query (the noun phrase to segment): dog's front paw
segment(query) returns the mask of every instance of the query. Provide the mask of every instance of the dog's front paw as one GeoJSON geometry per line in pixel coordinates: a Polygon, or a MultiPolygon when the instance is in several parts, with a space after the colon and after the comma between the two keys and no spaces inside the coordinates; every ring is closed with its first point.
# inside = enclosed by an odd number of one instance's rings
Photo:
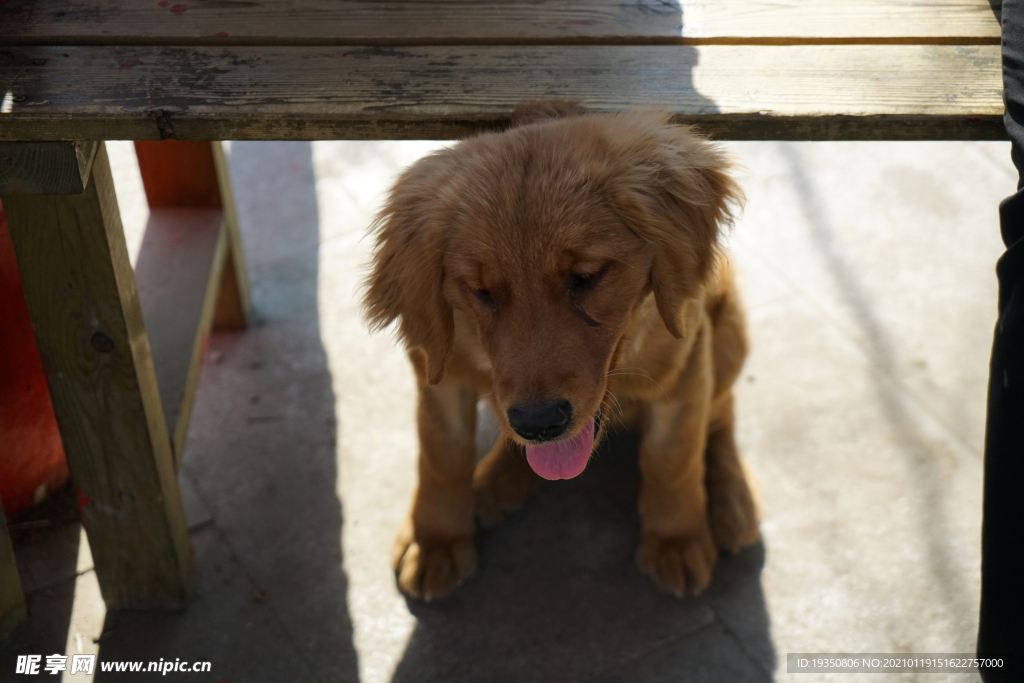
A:
{"type": "Polygon", "coordinates": [[[740,476],[714,483],[708,484],[708,520],[718,548],[736,553],[741,549],[756,542],[759,538],[759,517],[756,502],[744,477],[740,476]]]}
{"type": "Polygon", "coordinates": [[[636,560],[639,569],[650,576],[659,588],[680,597],[701,592],[710,584],[718,553],[714,539],[706,525],[698,537],[666,538],[654,534],[644,533],[637,551],[636,560]]]}
{"type": "Polygon", "coordinates": [[[476,565],[476,551],[471,537],[461,538],[452,541],[430,540],[417,541],[414,537],[412,524],[407,522],[396,539],[393,555],[393,562],[399,587],[405,593],[415,598],[430,601],[448,594],[474,572],[476,565]]]}
{"type": "Polygon", "coordinates": [[[477,466],[473,484],[475,503],[475,513],[485,525],[497,524],[503,520],[506,514],[519,508],[535,489],[542,479],[530,468],[522,454],[518,458],[507,452],[493,452],[477,466]]]}

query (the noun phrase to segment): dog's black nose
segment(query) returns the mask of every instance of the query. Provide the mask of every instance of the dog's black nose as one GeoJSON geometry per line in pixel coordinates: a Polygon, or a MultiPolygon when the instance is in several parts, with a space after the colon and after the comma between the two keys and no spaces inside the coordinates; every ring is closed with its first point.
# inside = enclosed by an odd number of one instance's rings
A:
{"type": "Polygon", "coordinates": [[[510,425],[514,431],[524,439],[546,441],[554,439],[563,434],[573,418],[573,410],[571,402],[561,399],[531,404],[517,404],[510,407],[507,412],[510,425]]]}

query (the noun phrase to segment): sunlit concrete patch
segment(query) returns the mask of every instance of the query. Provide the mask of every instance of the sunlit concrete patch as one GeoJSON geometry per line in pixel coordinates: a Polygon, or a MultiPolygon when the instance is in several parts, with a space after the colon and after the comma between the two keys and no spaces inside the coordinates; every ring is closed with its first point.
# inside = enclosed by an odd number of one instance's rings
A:
{"type": "Polygon", "coordinates": [[[764,579],[774,641],[782,663],[784,652],[972,652],[976,629],[979,579],[981,466],[975,455],[947,434],[940,424],[875,366],[842,332],[825,323],[806,301],[791,299],[758,309],[750,318],[755,345],[739,386],[737,408],[740,446],[751,466],[763,498],[763,531],[768,553],[764,579]]]}
{"type": "MultiPolygon", "coordinates": [[[[92,683],[96,670],[91,674],[81,671],[73,674],[71,661],[72,655],[99,655],[102,644],[103,627],[106,611],[95,572],[90,568],[75,579],[75,592],[64,652],[68,657],[68,667],[62,674],[62,680],[66,683],[92,683]]],[[[88,544],[83,532],[81,548],[86,548],[85,552],[79,554],[79,566],[81,567],[85,558],[91,566],[91,556],[88,552],[88,544]]]]}
{"type": "Polygon", "coordinates": [[[1014,191],[1016,175],[1009,158],[1009,143],[933,142],[872,143],[844,142],[791,143],[745,142],[728,145],[747,166],[747,208],[735,231],[734,241],[761,255],[763,263],[801,291],[818,307],[819,315],[848,335],[883,372],[896,379],[965,446],[981,455],[988,359],[995,319],[996,283],[993,265],[1003,250],[999,235],[997,210],[1000,200],[1014,191]]]}
{"type": "Polygon", "coordinates": [[[414,419],[416,387],[407,359],[389,332],[371,336],[362,321],[359,289],[373,245],[365,231],[383,200],[394,173],[439,143],[374,143],[315,143],[313,153],[321,221],[318,279],[320,327],[337,400],[339,477],[336,489],[346,511],[342,537],[344,563],[349,580],[348,601],[359,658],[360,680],[387,682],[394,674],[416,622],[394,584],[390,555],[392,538],[407,511],[415,480],[415,459],[418,447],[414,419]]]}

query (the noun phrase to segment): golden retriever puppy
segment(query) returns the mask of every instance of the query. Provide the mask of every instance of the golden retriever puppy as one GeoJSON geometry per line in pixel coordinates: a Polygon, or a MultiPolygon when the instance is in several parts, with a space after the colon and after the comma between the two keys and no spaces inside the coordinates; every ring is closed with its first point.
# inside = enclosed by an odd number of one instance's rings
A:
{"type": "Polygon", "coordinates": [[[395,544],[394,563],[401,590],[427,600],[446,594],[473,572],[475,515],[494,520],[520,505],[539,480],[579,476],[608,427],[618,401],[636,405],[641,429],[638,566],[664,590],[680,596],[707,588],[720,548],[734,550],[758,540],[757,511],[734,443],[732,386],[746,354],[744,319],[728,267],[719,252],[719,233],[743,198],[722,150],[657,112],[587,115],[577,103],[557,100],[520,104],[510,131],[473,137],[420,159],[400,176],[375,224],[376,248],[364,300],[370,325],[377,330],[396,321],[418,378],[419,481],[410,515],[395,544]],[[476,405],[481,396],[491,404],[503,432],[493,450],[478,465],[475,451],[476,405]]]}

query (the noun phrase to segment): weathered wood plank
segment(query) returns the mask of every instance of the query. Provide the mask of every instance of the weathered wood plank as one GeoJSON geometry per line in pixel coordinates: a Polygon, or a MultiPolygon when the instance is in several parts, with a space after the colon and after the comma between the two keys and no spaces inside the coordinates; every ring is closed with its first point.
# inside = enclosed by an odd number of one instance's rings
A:
{"type": "Polygon", "coordinates": [[[0,10],[5,45],[143,44],[186,45],[378,45],[558,43],[775,44],[867,42],[997,44],[999,39],[998,1],[974,0],[643,0],[629,2],[614,0],[517,0],[499,3],[476,0],[390,0],[385,2],[322,0],[283,3],[269,0],[246,1],[244,8],[218,0],[191,0],[187,3],[122,0],[13,0],[0,10]]]}
{"type": "Polygon", "coordinates": [[[71,473],[81,491],[82,513],[104,599],[110,609],[145,608],[181,608],[186,602],[194,576],[194,565],[150,351],[126,247],[105,147],[100,146],[88,186],[82,195],[4,197],[4,203],[34,327],[71,473]]]}
{"type": "Polygon", "coordinates": [[[76,194],[84,192],[99,145],[97,141],[75,142],[51,143],[17,142],[0,143],[0,196],[19,194],[76,194]]]}
{"type": "Polygon", "coordinates": [[[202,358],[215,313],[218,289],[227,256],[228,244],[223,211],[219,209],[185,208],[155,208],[151,211],[135,268],[135,275],[142,312],[149,338],[163,411],[171,438],[176,466],[180,466],[191,409],[198,381],[202,358]]]}
{"type": "Polygon", "coordinates": [[[15,556],[8,530],[5,517],[0,504],[0,646],[4,643],[24,621],[27,616],[26,607],[15,556]]]}
{"type": "Polygon", "coordinates": [[[264,139],[451,138],[507,125],[512,108],[520,98],[578,97],[593,111],[614,111],[641,105],[660,105],[674,114],[677,121],[696,123],[719,138],[742,139],[1004,139],[999,46],[837,46],[652,46],[336,48],[27,47],[0,52],[0,77],[24,100],[0,120],[0,139],[264,139]]]}

